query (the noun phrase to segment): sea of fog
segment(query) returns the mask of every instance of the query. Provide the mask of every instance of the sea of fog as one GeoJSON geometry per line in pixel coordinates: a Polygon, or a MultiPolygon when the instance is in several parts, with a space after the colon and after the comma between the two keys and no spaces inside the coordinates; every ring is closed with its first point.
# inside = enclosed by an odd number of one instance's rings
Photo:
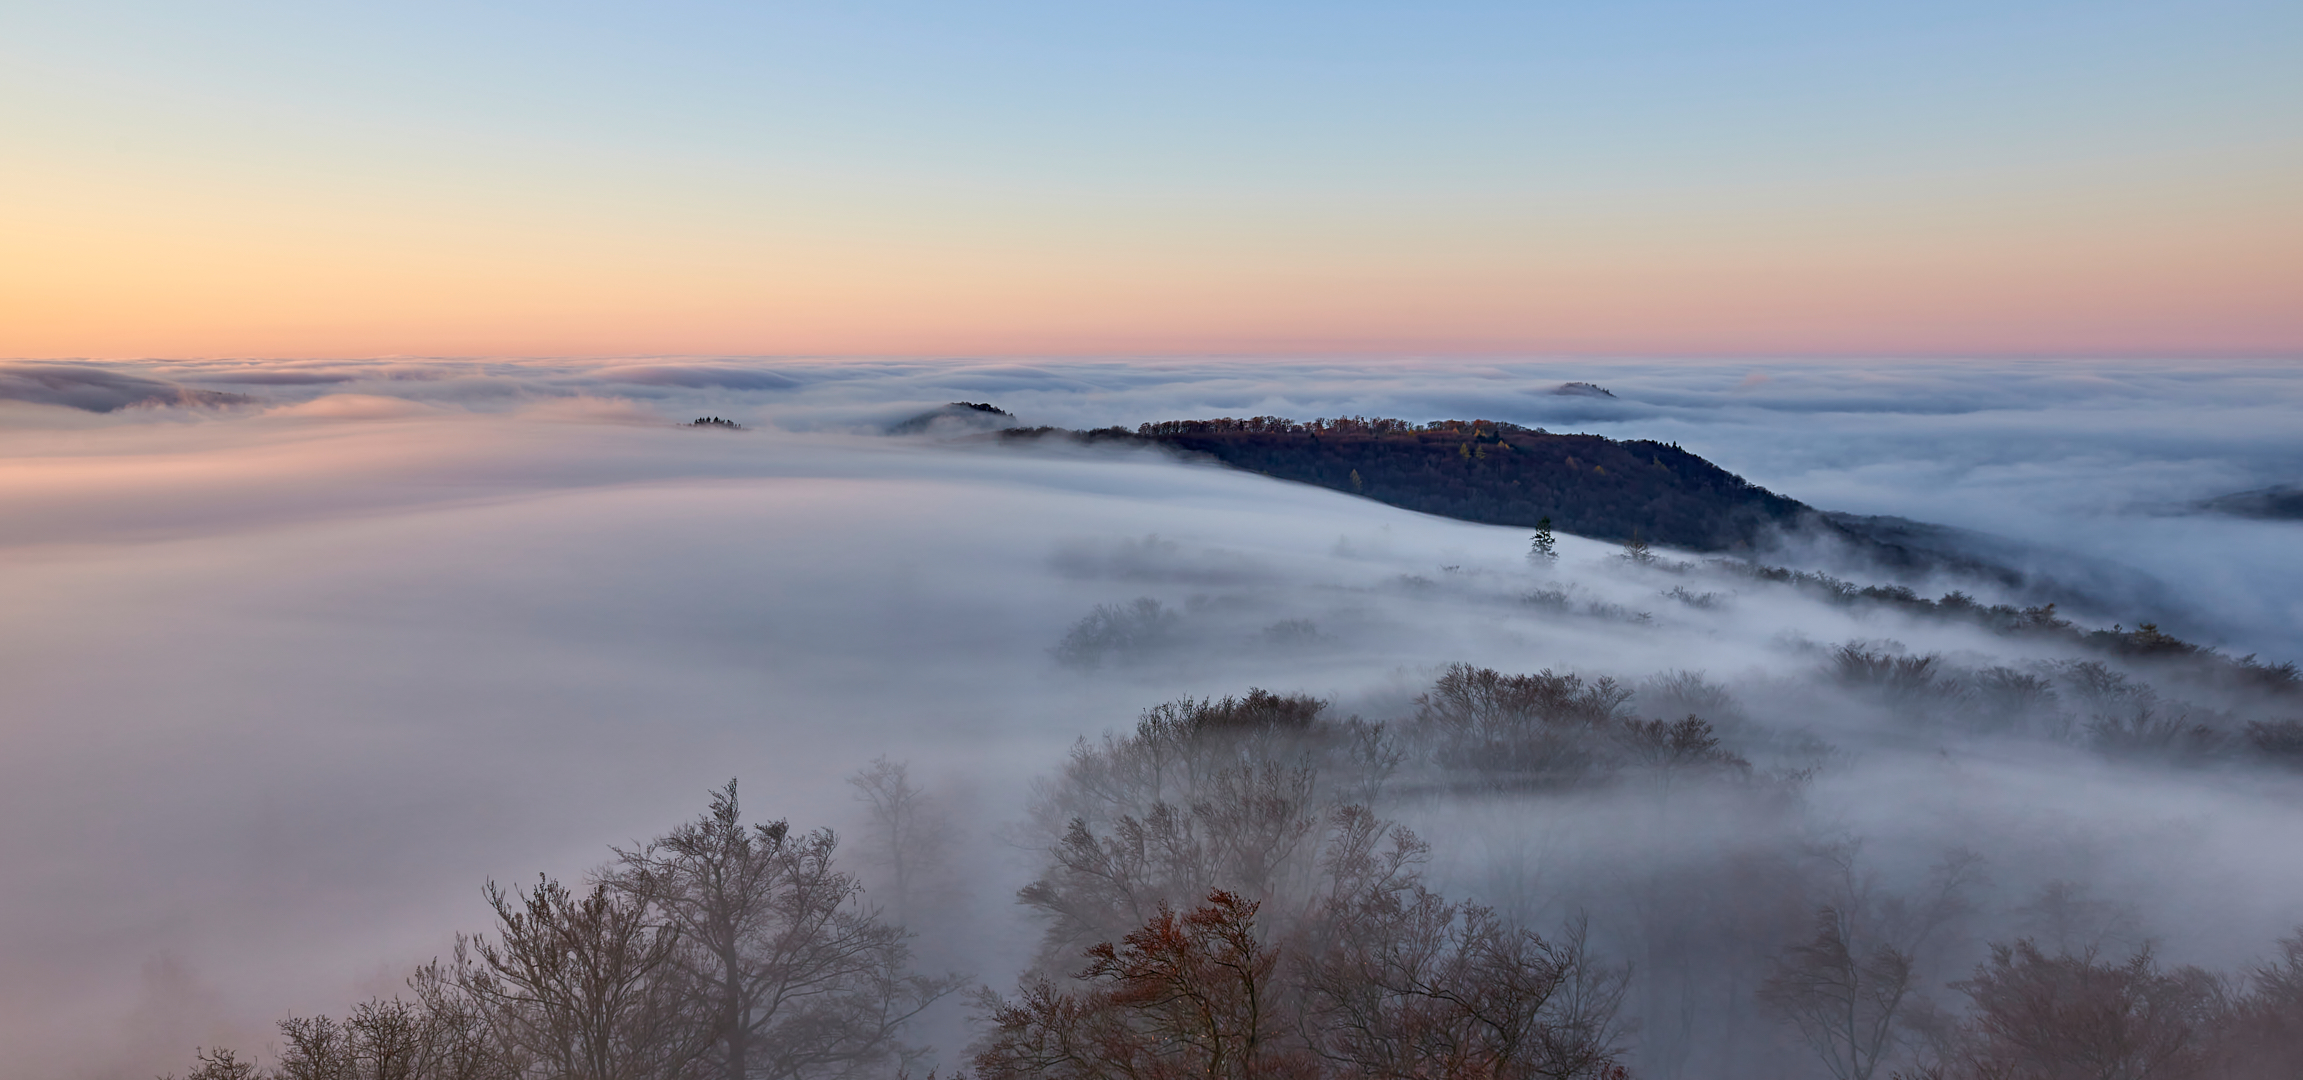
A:
{"type": "MultiPolygon", "coordinates": [[[[1400,715],[1447,663],[1618,676],[1693,670],[1773,705],[1767,724],[1832,747],[1809,794],[1818,828],[1860,835],[1888,877],[1923,866],[1955,839],[1985,857],[2008,904],[2050,878],[2086,878],[2181,960],[2235,965],[2303,922],[2303,789],[2290,776],[2145,768],[2039,748],[1879,737],[1865,714],[1789,690],[1829,645],[1851,641],[1978,665],[2052,659],[2037,644],[1772,589],[1723,587],[1708,606],[1668,599],[1673,583],[1597,542],[1563,536],[1555,569],[1529,565],[1525,530],[1466,524],[1162,455],[881,434],[888,423],[952,400],[992,402],[1026,423],[1081,427],[1220,415],[1469,417],[1676,443],[1773,490],[1822,508],[1951,524],[2131,568],[2165,585],[2181,610],[2139,611],[2231,653],[2303,660],[2303,524],[2194,513],[2198,499],[2303,478],[2303,366],[2262,363],[1482,362],[393,361],[0,365],[0,1032],[13,1076],[140,1077],[184,1066],[193,1045],[265,1046],[272,1021],[380,992],[486,919],[481,884],[573,875],[699,811],[707,789],[738,776],[754,814],[846,828],[860,813],[844,778],[879,754],[906,760],[962,825],[967,878],[923,952],[997,985],[1011,980],[1033,930],[1009,901],[1034,859],[1014,833],[1026,789],[1079,738],[1126,727],[1150,704],[1257,687],[1314,694],[1375,719],[1400,715]],[[1063,662],[1056,646],[1097,607],[1149,599],[1177,629],[1164,647],[1063,662]],[[1581,617],[1520,601],[1533,589],[1565,594],[1581,617]],[[744,430],[680,426],[710,414],[744,430]]],[[[1498,805],[1420,810],[1441,880],[1471,895],[1522,894],[1548,915],[1582,893],[1547,883],[1582,866],[1636,858],[1577,815],[1498,805]]]]}

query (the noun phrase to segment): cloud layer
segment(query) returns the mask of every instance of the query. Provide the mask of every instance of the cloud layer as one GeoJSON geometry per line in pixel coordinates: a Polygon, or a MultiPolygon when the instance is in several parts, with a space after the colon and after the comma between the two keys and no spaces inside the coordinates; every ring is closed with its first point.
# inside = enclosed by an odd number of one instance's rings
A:
{"type": "Polygon", "coordinates": [[[90,377],[158,380],[169,393],[263,392],[262,401],[293,402],[331,394],[370,394],[487,412],[527,409],[557,397],[620,398],[672,420],[708,414],[796,431],[874,429],[953,400],[992,400],[1028,424],[1086,427],[1213,415],[1398,415],[1412,419],[1483,418],[1615,436],[1673,440],[1762,485],[1826,510],[1908,517],[2019,541],[1993,554],[2100,586],[2113,599],[2100,614],[2116,621],[2158,620],[2236,650],[2303,654],[2303,572],[2281,554],[2291,531],[2283,522],[2234,522],[2195,512],[2200,499],[2296,481],[2303,473],[2303,440],[2291,420],[2303,403],[2303,379],[2292,364],[2272,362],[1634,362],[1092,361],[819,361],[707,358],[594,362],[511,361],[231,362],[77,366],[90,377]],[[1558,393],[1568,383],[1593,383],[1613,395],[1558,393]],[[2120,567],[2136,569],[2166,587],[2145,587],[2120,567]]]}
{"type": "MultiPolygon", "coordinates": [[[[1673,583],[1569,536],[1555,576],[1528,567],[1522,533],[1411,515],[1350,497],[1136,452],[1029,451],[872,434],[888,421],[954,399],[991,400],[1028,422],[1084,426],[1210,414],[1470,416],[1675,440],[1757,481],[1817,505],[1954,522],[2118,558],[2214,601],[2224,640],[2289,659],[2302,591],[2288,557],[2296,525],[2159,514],[2196,496],[2276,482],[2303,459],[2291,417],[2303,377],[2270,368],[1871,367],[1520,366],[723,362],[619,365],[403,361],[262,368],[182,364],[83,369],[104,378],[261,395],[240,407],[92,412],[17,404],[0,430],[0,493],[7,501],[0,656],[12,703],[0,734],[0,1038],[41,1075],[151,1075],[206,1040],[260,1045],[265,1025],[288,1007],[337,1009],[481,923],[480,882],[579,872],[618,842],[690,816],[705,789],[736,774],[761,814],[845,825],[853,805],[839,778],[878,753],[907,758],[975,815],[984,869],[973,887],[984,978],[1029,931],[1006,905],[1013,858],[988,839],[1074,738],[1125,725],[1154,701],[1262,687],[1315,693],[1372,716],[1398,710],[1447,662],[1623,675],[1701,668],[1767,710],[1770,723],[1861,752],[1816,788],[1817,811],[1873,836],[1886,866],[1919,862],[1946,837],[1977,836],[2012,879],[2070,870],[2186,921],[2158,929],[2184,957],[2229,963],[2303,918],[2292,861],[2262,857],[2300,823],[2277,782],[2131,768],[2013,745],[1958,758],[1875,734],[1865,712],[1797,689],[1825,645],[1858,639],[1975,663],[2052,659],[2052,652],[1951,624],[1825,605],[1787,590],[1714,584],[1710,607],[1665,596],[1673,583]],[[1068,665],[1056,650],[1092,611],[1144,599],[1171,615],[1177,634],[1068,665]],[[674,426],[704,413],[745,421],[744,432],[674,426]],[[1614,399],[1551,393],[1574,378],[1607,386],[1614,399]],[[1523,602],[1550,588],[1572,611],[1523,602]]],[[[1434,807],[1479,845],[1455,849],[1451,883],[1491,895],[1512,851],[1560,872],[1599,857],[1607,829],[1434,807]]]]}

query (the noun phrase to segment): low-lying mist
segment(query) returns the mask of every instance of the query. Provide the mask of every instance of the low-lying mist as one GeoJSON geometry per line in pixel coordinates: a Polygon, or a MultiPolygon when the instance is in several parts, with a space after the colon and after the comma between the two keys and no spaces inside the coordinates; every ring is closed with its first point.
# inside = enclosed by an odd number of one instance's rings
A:
{"type": "MultiPolygon", "coordinates": [[[[2293,478],[2295,376],[2234,368],[2224,378],[1969,369],[1591,368],[1616,397],[1550,392],[1575,373],[1255,365],[1170,367],[636,362],[618,366],[395,364],[141,365],[91,385],[130,398],[146,379],[175,397],[143,405],[40,379],[42,398],[0,412],[6,714],[0,736],[0,1035],[25,1075],[125,1077],[188,1069],[196,1045],[277,1056],[275,1021],[390,995],[463,932],[497,933],[481,887],[584,876],[701,811],[736,776],[747,820],[836,829],[869,900],[910,927],[915,965],[1015,996],[1022,975],[1081,971],[1078,946],[1126,933],[1123,922],[1063,929],[1016,892],[1051,877],[1072,816],[1099,837],[1157,804],[1218,800],[1156,785],[1081,803],[1081,770],[1142,752],[1139,718],[1166,702],[1295,700],[1316,734],[1209,735],[1188,752],[1315,773],[1296,798],[1322,851],[1337,807],[1359,805],[1426,842],[1418,881],[1561,943],[1579,922],[1595,979],[1621,969],[1621,1060],[1641,1077],[1830,1075],[1764,987],[1832,911],[1909,953],[1916,975],[1892,1062],[1912,1063],[1970,1000],[1954,988],[2008,942],[2240,972],[2303,923],[2301,699],[2277,663],[2296,657],[2293,524],[2163,515],[2195,498],[2293,478]],[[2259,664],[2100,645],[1978,582],[1926,582],[1973,596],[1974,610],[1853,598],[1827,581],[1558,536],[1556,560],[1530,559],[1528,531],[1451,522],[1158,454],[877,435],[892,420],[955,398],[990,399],[1033,422],[1081,426],[1219,413],[1470,415],[1670,440],[1815,506],[1949,522],[2117,559],[2193,600],[2186,612],[2136,611],[2259,664]],[[855,775],[900,763],[942,830],[898,886],[855,775]],[[745,429],[675,427],[709,413],[745,429]]],[[[963,1065],[990,1006],[946,996],[905,1036],[946,1072],[963,1065]]],[[[1180,912],[1242,873],[1215,863],[1172,879],[1180,912]]]]}
{"type": "MultiPolygon", "coordinates": [[[[1078,428],[1219,415],[1454,417],[1676,442],[1749,480],[1828,511],[1910,518],[1973,530],[1991,560],[2046,574],[2104,598],[2104,608],[2148,607],[2149,617],[2240,653],[2303,655],[2303,569],[2289,556],[2294,524],[2210,512],[2215,498],[2297,482],[2303,475],[2303,371],[2290,361],[1827,361],[1760,358],[1698,361],[1122,361],[638,359],[604,362],[396,359],[369,361],[215,361],[93,365],[0,363],[0,398],[151,415],[205,410],[147,406],[200,404],[239,413],[297,403],[335,417],[427,410],[612,412],[683,421],[703,414],[794,430],[874,430],[953,400],[993,401],[1028,423],[1078,428]]],[[[58,423],[53,408],[8,411],[8,426],[58,423]]]]}

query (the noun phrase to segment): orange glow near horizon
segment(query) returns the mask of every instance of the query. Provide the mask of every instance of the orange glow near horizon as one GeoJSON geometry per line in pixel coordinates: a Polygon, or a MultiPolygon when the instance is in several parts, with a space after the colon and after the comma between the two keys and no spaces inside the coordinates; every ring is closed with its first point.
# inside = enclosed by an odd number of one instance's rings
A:
{"type": "Polygon", "coordinates": [[[0,357],[738,354],[1540,353],[1643,354],[2281,354],[2303,350],[2303,229],[2282,191],[2158,192],[2059,207],[2043,196],[1980,206],[1752,208],[1728,215],[1696,207],[1603,206],[1578,218],[1480,206],[1447,213],[1261,213],[1255,206],[1066,223],[1002,208],[1005,219],[874,223],[870,206],[812,206],[779,220],[772,210],[588,225],[549,214],[489,216],[470,205],[288,205],[251,198],[134,205],[134,192],[71,191],[61,182],[42,194],[17,190],[0,278],[0,357]]]}
{"type": "MultiPolygon", "coordinates": [[[[374,85],[292,69],[243,87],[186,44],[136,53],[113,25],[56,30],[47,53],[22,44],[0,116],[18,151],[0,174],[0,358],[963,354],[2288,355],[2303,353],[2303,143],[2269,128],[2283,81],[2245,83],[2257,39],[2213,36],[2226,61],[2135,82],[2104,58],[2158,45],[2137,29],[2080,50],[2062,19],[2045,19],[2033,50],[2003,55],[1961,30],[1973,91],[1938,87],[1947,59],[1864,23],[1831,31],[1903,78],[1875,84],[1797,53],[1799,79],[1729,70],[1745,89],[1718,106],[1702,65],[1741,64],[1736,49],[1650,57],[1606,27],[1583,28],[1624,53],[1559,85],[1468,35],[1435,39],[1457,62],[1369,87],[1352,57],[1390,58],[1382,35],[1336,44],[1322,95],[1289,98],[1266,64],[1298,63],[1283,19],[1224,99],[1141,96],[1159,71],[1078,75],[1078,116],[1021,74],[1070,55],[1027,35],[1007,44],[1018,85],[981,80],[956,99],[925,70],[876,99],[831,58],[793,89],[732,61],[719,98],[668,76],[717,46],[698,38],[658,58],[664,80],[594,89],[597,72],[569,54],[512,52],[553,94],[509,95],[478,66],[431,99],[405,93],[396,52],[378,52],[374,85]],[[162,86],[135,64],[159,54],[200,76],[162,86]],[[1453,76],[1492,78],[1487,99],[1446,92],[1453,76]],[[1673,81],[1661,112],[1630,70],[1673,81]],[[69,45],[114,74],[107,82],[66,64],[69,45]],[[646,118],[693,116],[698,127],[660,135],[646,118]],[[1617,79],[1615,97],[1595,98],[1579,79],[1617,79]]],[[[195,19],[178,28],[222,49],[258,47],[195,19]]],[[[1086,55],[1117,46],[1099,36],[1066,44],[1086,55]]],[[[1785,11],[1787,34],[1816,14],[1785,11]]]]}

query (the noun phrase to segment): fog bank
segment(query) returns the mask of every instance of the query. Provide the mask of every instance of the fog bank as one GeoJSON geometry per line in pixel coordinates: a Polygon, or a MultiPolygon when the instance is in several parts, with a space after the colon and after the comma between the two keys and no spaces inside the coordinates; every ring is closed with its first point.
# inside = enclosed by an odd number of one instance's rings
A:
{"type": "MultiPolygon", "coordinates": [[[[141,1076],[183,1067],[192,1044],[264,1045],[271,1020],[381,991],[485,918],[480,883],[579,874],[624,842],[695,815],[705,791],[738,775],[756,816],[848,827],[858,811],[843,778],[879,754],[901,758],[965,820],[978,867],[953,915],[978,944],[949,958],[1002,985],[1034,932],[1008,901],[1032,861],[1009,844],[1027,781],[1055,770],[1073,739],[1127,726],[1155,702],[1263,688],[1312,694],[1376,720],[1401,717],[1448,663],[1638,679],[1701,670],[1767,735],[1747,748],[1766,767],[1818,766],[1800,829],[1857,835],[1888,879],[1913,880],[1950,844],[1974,846],[1995,870],[1988,902],[2009,913],[2052,879],[2087,880],[2185,961],[2236,964],[2303,920],[2303,871],[2278,854],[2303,820],[2303,791],[2276,769],[2118,760],[2063,742],[1910,725],[1820,675],[1844,642],[1975,670],[2074,660],[2065,646],[1819,599],[1789,587],[1625,563],[1614,547],[1561,536],[1556,567],[1530,565],[1525,532],[1416,516],[1353,497],[1138,452],[1022,449],[875,434],[884,424],[951,399],[992,400],[1030,422],[1082,426],[1212,414],[1469,416],[1677,442],[1811,505],[1954,523],[2121,560],[2195,597],[2219,645],[2292,659],[2303,595],[2290,524],[2177,514],[2170,506],[2293,477],[2303,446],[2292,420],[2303,375],[2242,366],[2184,374],[2065,366],[1212,365],[641,362],[613,365],[397,361],[368,364],[134,364],[113,378],[255,397],[113,408],[20,400],[0,412],[1,673],[10,688],[0,750],[0,1036],[27,1075],[141,1076]],[[1551,392],[1573,377],[1605,384],[1614,398],[1551,392]],[[750,425],[740,431],[673,426],[708,413],[750,425]],[[1097,630],[1147,610],[1146,634],[1097,630]]],[[[1440,844],[1433,873],[1452,889],[1550,918],[1600,904],[1596,874],[1658,868],[1723,838],[1732,820],[1661,836],[1635,805],[1595,795],[1543,803],[1411,801],[1397,811],[1440,844]]],[[[2166,684],[2202,711],[2270,708],[2217,690],[2166,684]]]]}

